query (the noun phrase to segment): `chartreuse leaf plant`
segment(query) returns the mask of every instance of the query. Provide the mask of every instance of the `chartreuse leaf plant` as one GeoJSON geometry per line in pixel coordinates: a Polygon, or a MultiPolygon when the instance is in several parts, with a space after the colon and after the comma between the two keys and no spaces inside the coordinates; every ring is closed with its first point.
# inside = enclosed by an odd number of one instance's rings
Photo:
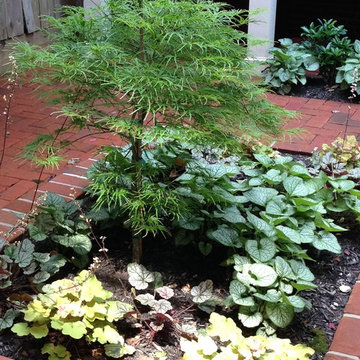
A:
{"type": "Polygon", "coordinates": [[[338,137],[330,144],[323,144],[321,151],[314,149],[311,160],[312,160],[313,172],[317,173],[320,169],[327,173],[338,177],[342,175],[347,175],[349,178],[358,180],[360,177],[359,164],[360,166],[360,146],[355,136],[351,135],[344,137],[338,137]]]}
{"type": "Polygon", "coordinates": [[[281,339],[274,337],[253,336],[249,337],[243,336],[242,332],[231,318],[227,318],[214,312],[210,317],[210,325],[203,331],[199,332],[197,340],[188,340],[184,338],[181,341],[181,348],[184,353],[183,360],[200,360],[204,359],[225,360],[237,360],[244,359],[251,360],[255,359],[262,360],[308,360],[315,351],[301,344],[293,346],[288,339],[281,339]]]}
{"type": "Polygon", "coordinates": [[[128,166],[127,176],[118,178],[119,184],[126,180],[126,187],[114,192],[112,188],[103,187],[103,196],[116,203],[125,205],[133,238],[133,260],[140,262],[143,236],[148,232],[155,233],[163,229],[162,213],[178,216],[177,198],[159,185],[148,181],[148,175],[143,166],[149,142],[155,138],[160,145],[164,137],[173,136],[173,130],[177,130],[179,139],[187,138],[189,142],[229,148],[235,153],[239,147],[238,136],[242,133],[257,135],[277,135],[282,132],[284,117],[288,112],[268,102],[265,95],[266,89],[258,84],[247,58],[247,35],[238,30],[239,25],[246,23],[247,14],[241,10],[228,9],[226,4],[204,0],[108,0],[103,7],[87,11],[81,8],[64,8],[65,16],[59,19],[51,18],[47,19],[54,31],[49,32],[50,44],[46,47],[31,46],[23,42],[17,44],[14,55],[20,73],[31,72],[33,83],[46,86],[46,97],[59,106],[59,115],[69,118],[61,129],[32,143],[26,150],[26,156],[39,164],[54,165],[58,162],[58,150],[69,144],[65,134],[67,130],[72,132],[85,127],[101,133],[113,133],[119,142],[124,141],[129,145],[129,155],[123,165],[128,166]],[[154,207],[148,206],[154,200],[154,207]]]}
{"type": "MultiPolygon", "coordinates": [[[[104,289],[100,281],[89,271],[83,270],[73,280],[67,279],[58,280],[43,287],[42,292],[23,310],[25,322],[19,322],[12,326],[11,330],[19,336],[31,335],[36,338],[46,337],[50,331],[55,330],[74,339],[84,338],[91,342],[98,342],[105,345],[105,353],[109,356],[119,358],[124,355],[134,352],[134,348],[125,344],[124,338],[117,330],[113,323],[122,319],[132,309],[131,305],[119,301],[111,300],[112,293],[104,289]]],[[[51,344],[46,344],[41,351],[50,355],[49,359],[68,359],[70,355],[63,346],[55,346],[51,344]]]]}

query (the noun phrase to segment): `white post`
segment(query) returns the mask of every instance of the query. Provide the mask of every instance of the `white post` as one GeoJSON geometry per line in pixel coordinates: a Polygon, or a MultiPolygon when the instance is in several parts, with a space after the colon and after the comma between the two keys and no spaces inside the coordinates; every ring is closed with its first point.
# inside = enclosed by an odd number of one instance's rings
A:
{"type": "Polygon", "coordinates": [[[105,1],[106,0],[84,0],[84,9],[89,9],[96,6],[103,5],[105,1]]]}
{"type": "Polygon", "coordinates": [[[250,18],[250,22],[248,26],[248,33],[252,38],[256,39],[265,40],[266,42],[265,44],[253,46],[249,45],[249,57],[258,60],[266,60],[269,56],[268,50],[273,46],[274,42],[275,30],[276,10],[277,0],[249,0],[249,10],[265,9],[260,13],[251,17],[250,18]]]}

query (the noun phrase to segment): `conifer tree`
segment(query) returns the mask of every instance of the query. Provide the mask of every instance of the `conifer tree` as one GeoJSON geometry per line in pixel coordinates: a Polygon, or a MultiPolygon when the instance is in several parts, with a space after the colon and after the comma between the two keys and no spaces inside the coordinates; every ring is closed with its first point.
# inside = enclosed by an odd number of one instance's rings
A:
{"type": "MultiPolygon", "coordinates": [[[[60,112],[67,119],[62,128],[52,134],[41,137],[27,147],[25,155],[44,165],[54,165],[61,159],[56,152],[69,144],[57,135],[86,127],[97,132],[112,132],[130,144],[132,162],[135,170],[132,180],[132,195],[141,193],[143,188],[142,171],[143,149],[152,141],[168,137],[186,138],[188,142],[194,142],[237,151],[241,133],[259,136],[280,134],[286,112],[267,101],[265,95],[266,90],[255,78],[251,66],[247,60],[246,34],[236,29],[247,21],[245,11],[229,9],[227,5],[206,0],[108,0],[105,6],[87,12],[80,8],[66,8],[64,18],[48,18],[52,28],[49,32],[51,43],[45,49],[19,42],[14,53],[21,72],[31,72],[32,81],[46,87],[46,97],[59,106],[60,112]]],[[[140,261],[145,220],[132,222],[134,261],[140,261]]],[[[144,208],[137,208],[138,217],[143,219],[144,208]]]]}

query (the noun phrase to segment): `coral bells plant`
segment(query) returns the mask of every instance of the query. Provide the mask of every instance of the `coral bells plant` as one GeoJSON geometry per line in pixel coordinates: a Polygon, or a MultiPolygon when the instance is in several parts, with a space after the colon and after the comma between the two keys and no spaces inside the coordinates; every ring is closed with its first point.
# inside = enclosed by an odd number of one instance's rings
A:
{"type": "Polygon", "coordinates": [[[281,132],[284,115],[290,114],[272,104],[265,99],[265,87],[259,86],[247,61],[246,34],[237,30],[238,26],[247,22],[244,11],[226,9],[226,5],[203,0],[108,0],[105,6],[89,11],[79,8],[65,8],[66,16],[59,19],[48,18],[54,31],[50,32],[51,44],[45,48],[31,46],[26,43],[17,43],[15,55],[21,73],[32,72],[32,81],[41,85],[62,85],[47,89],[46,96],[59,106],[59,115],[64,116],[63,126],[54,133],[40,138],[27,147],[26,156],[41,164],[54,165],[60,160],[57,151],[70,144],[61,136],[68,130],[87,128],[99,133],[112,133],[129,145],[128,154],[131,166],[125,169],[129,175],[129,186],[127,191],[114,192],[105,185],[102,190],[113,203],[123,204],[129,214],[129,223],[133,236],[133,258],[137,263],[141,259],[142,239],[147,232],[155,233],[161,229],[164,214],[170,217],[179,217],[179,207],[173,207],[174,202],[160,184],[154,184],[150,192],[143,178],[145,152],[150,142],[155,139],[158,146],[165,137],[175,137],[192,142],[227,148],[234,152],[239,150],[238,134],[245,133],[257,136],[266,134],[277,135],[281,132]],[[159,207],[149,210],[145,204],[159,203],[159,199],[164,199],[159,207]]]}
{"type": "MultiPolygon", "coordinates": [[[[43,291],[23,310],[25,322],[17,323],[10,329],[19,336],[31,335],[36,338],[46,337],[51,329],[56,330],[74,339],[80,339],[84,337],[91,342],[98,342],[105,345],[105,351],[108,356],[116,358],[136,351],[130,346],[126,345],[123,336],[119,334],[113,322],[120,320],[132,309],[131,305],[118,301],[111,301],[112,293],[104,289],[100,281],[90,271],[84,270],[72,280],[68,279],[58,280],[43,287],[43,291]]],[[[60,352],[67,359],[68,353],[64,347],[55,347],[51,344],[46,344],[41,351],[53,355],[60,352]]]]}
{"type": "Polygon", "coordinates": [[[264,360],[288,360],[308,360],[315,351],[301,344],[293,346],[288,339],[281,339],[274,337],[252,336],[247,338],[243,336],[242,332],[231,318],[227,318],[216,313],[212,313],[210,317],[210,325],[199,335],[197,340],[192,340],[182,339],[181,344],[181,348],[184,352],[183,360],[200,360],[204,359],[225,360],[233,360],[244,359],[251,360],[255,359],[264,360]]]}

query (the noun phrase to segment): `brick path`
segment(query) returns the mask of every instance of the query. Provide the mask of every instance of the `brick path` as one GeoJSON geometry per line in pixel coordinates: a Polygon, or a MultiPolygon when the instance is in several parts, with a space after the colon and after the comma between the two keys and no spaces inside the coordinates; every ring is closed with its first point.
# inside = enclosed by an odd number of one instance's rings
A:
{"type": "MultiPolygon", "coordinates": [[[[22,88],[17,88],[10,109],[10,121],[6,138],[6,146],[4,160],[0,169],[0,231],[8,231],[18,219],[12,211],[24,213],[30,209],[36,185],[34,181],[39,178],[40,169],[27,162],[17,159],[26,144],[34,139],[40,134],[46,134],[60,127],[65,118],[57,118],[53,108],[47,107],[38,99],[29,85],[22,88]]],[[[72,142],[80,136],[91,135],[73,143],[72,147],[64,153],[65,157],[74,160],[74,164],[62,163],[60,169],[45,170],[41,178],[42,182],[39,188],[39,195],[47,191],[60,193],[61,195],[68,196],[72,190],[69,188],[74,188],[77,193],[81,192],[86,183],[86,171],[93,161],[88,159],[96,158],[96,150],[102,145],[118,145],[118,139],[112,135],[93,136],[88,130],[82,130],[77,134],[71,133],[62,138],[72,142]]],[[[5,118],[3,111],[5,104],[3,96],[8,91],[0,84],[0,156],[2,152],[2,142],[4,135],[4,128],[5,118]]]]}
{"type": "MultiPolygon", "coordinates": [[[[11,121],[8,131],[4,161],[0,173],[0,231],[8,231],[17,220],[13,212],[25,213],[30,209],[31,201],[34,195],[35,184],[33,180],[38,178],[39,169],[33,167],[29,164],[20,162],[15,159],[26,143],[34,139],[38,134],[46,133],[58,127],[62,120],[50,114],[55,110],[47,107],[32,94],[30,87],[25,87],[16,91],[11,109],[11,121]]],[[[356,135],[360,141],[360,105],[352,105],[350,110],[347,104],[337,102],[269,94],[268,99],[274,103],[287,109],[299,112],[298,118],[287,125],[288,128],[302,128],[308,131],[299,138],[295,138],[291,141],[277,142],[274,147],[283,150],[311,153],[315,146],[319,147],[324,143],[329,143],[337,137],[343,135],[345,128],[345,124],[348,120],[347,135],[356,135]]],[[[75,192],[76,196],[81,195],[86,184],[86,171],[96,160],[96,150],[102,145],[115,145],[117,139],[110,135],[84,137],[80,142],[75,142],[73,148],[65,153],[68,157],[80,160],[74,164],[63,164],[59,170],[45,171],[42,178],[43,182],[40,186],[39,194],[49,191],[59,193],[67,199],[70,193],[75,192]]],[[[339,325],[326,360],[360,360],[360,275],[339,325]]],[[[3,108],[5,103],[2,98],[5,91],[0,82],[0,127],[4,124],[3,108]]],[[[70,134],[68,140],[74,141],[78,135],[70,134]]],[[[0,155],[3,130],[0,129],[0,155]]],[[[86,130],[82,130],[79,136],[88,134],[86,130]]],[[[19,235],[13,234],[14,238],[19,235]]]]}
{"type": "Polygon", "coordinates": [[[311,153],[314,147],[321,147],[325,143],[331,143],[335,138],[344,134],[346,121],[348,122],[347,135],[356,135],[360,141],[360,105],[321,100],[296,97],[284,96],[269,94],[268,99],[274,103],[289,110],[293,110],[299,113],[296,119],[287,124],[287,128],[301,128],[305,130],[300,137],[295,138],[290,142],[277,142],[274,146],[282,150],[297,151],[307,153],[311,153]]]}

